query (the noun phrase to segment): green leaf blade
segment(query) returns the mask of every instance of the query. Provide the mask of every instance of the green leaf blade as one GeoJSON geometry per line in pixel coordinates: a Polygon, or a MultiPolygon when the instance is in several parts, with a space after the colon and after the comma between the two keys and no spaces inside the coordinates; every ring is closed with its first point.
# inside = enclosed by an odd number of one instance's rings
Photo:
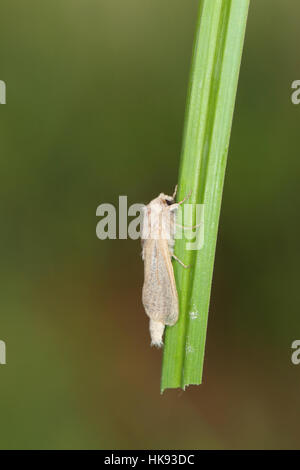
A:
{"type": "Polygon", "coordinates": [[[205,0],[201,2],[194,49],[187,105],[179,181],[179,201],[192,189],[191,203],[204,204],[204,246],[199,251],[186,251],[186,240],[176,240],[175,251],[177,257],[192,267],[187,271],[177,263],[173,265],[180,303],[180,317],[176,325],[167,328],[165,340],[161,388],[162,392],[167,388],[184,388],[188,385],[201,383],[202,377],[209,304],[217,234],[228,148],[239,72],[249,3],[249,0],[205,0]]]}

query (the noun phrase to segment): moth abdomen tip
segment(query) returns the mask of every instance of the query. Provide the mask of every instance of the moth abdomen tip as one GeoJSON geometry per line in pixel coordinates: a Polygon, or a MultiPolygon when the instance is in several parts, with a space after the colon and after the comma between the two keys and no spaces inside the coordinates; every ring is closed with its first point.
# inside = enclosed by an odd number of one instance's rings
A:
{"type": "Polygon", "coordinates": [[[159,348],[163,347],[163,342],[162,340],[158,342],[154,342],[152,339],[150,346],[151,345],[152,348],[153,346],[157,348],[159,348]]]}
{"type": "Polygon", "coordinates": [[[155,346],[159,348],[163,346],[163,335],[165,327],[165,326],[162,322],[158,321],[153,321],[155,320],[150,319],[150,324],[149,326],[150,330],[151,342],[151,346],[155,346]]]}

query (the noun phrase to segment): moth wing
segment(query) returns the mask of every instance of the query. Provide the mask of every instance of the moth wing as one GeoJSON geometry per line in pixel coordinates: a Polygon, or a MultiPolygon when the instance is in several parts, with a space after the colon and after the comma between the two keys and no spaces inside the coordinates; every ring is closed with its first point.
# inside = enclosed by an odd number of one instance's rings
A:
{"type": "Polygon", "coordinates": [[[178,304],[178,297],[168,244],[166,240],[155,240],[151,239],[145,241],[143,249],[144,259],[144,272],[145,276],[143,290],[142,298],[145,310],[148,316],[154,321],[159,321],[166,325],[174,325],[178,318],[179,309],[178,304]]]}

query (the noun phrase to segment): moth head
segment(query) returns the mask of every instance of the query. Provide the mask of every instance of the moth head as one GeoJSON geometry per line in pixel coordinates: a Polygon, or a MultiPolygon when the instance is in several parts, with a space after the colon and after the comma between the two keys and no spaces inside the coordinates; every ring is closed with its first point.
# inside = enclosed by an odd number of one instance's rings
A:
{"type": "Polygon", "coordinates": [[[175,199],[171,196],[166,195],[163,193],[162,192],[159,196],[159,197],[163,203],[164,204],[168,206],[169,206],[175,203],[175,199]]]}

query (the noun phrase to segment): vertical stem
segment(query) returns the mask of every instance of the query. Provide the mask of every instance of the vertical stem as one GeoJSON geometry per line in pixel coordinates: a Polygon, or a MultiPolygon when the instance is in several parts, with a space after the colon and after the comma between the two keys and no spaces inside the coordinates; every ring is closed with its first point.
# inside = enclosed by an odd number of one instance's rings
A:
{"type": "Polygon", "coordinates": [[[229,141],[248,10],[250,0],[201,0],[197,25],[187,103],[179,180],[179,189],[178,198],[182,199],[188,192],[192,191],[190,203],[204,204],[204,245],[199,251],[187,251],[185,240],[176,240],[175,251],[177,256],[192,267],[185,271],[179,264],[173,264],[180,303],[180,317],[176,325],[167,328],[165,342],[161,389],[181,387],[191,384],[201,384],[202,378],[206,331],[218,225],[229,141]]]}

